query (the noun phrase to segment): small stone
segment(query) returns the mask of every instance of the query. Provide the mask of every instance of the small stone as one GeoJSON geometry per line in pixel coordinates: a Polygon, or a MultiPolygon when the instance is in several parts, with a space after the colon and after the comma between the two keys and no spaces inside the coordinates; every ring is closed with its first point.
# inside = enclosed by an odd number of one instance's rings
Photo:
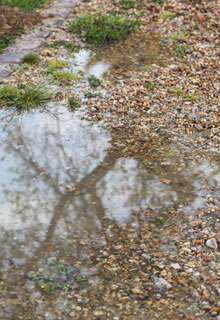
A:
{"type": "Polygon", "coordinates": [[[177,263],[171,263],[171,267],[177,270],[182,268],[180,266],[178,263],[177,263]]]}
{"type": "Polygon", "coordinates": [[[143,294],[143,291],[138,288],[134,288],[130,290],[133,292],[131,293],[136,294],[143,294]]]}
{"type": "Polygon", "coordinates": [[[162,278],[156,278],[155,281],[155,286],[159,289],[168,289],[172,288],[172,285],[164,279],[162,278]]]}
{"type": "Polygon", "coordinates": [[[218,245],[216,239],[214,238],[210,238],[212,239],[208,239],[206,242],[206,246],[212,249],[217,250],[218,249],[218,245]]]}

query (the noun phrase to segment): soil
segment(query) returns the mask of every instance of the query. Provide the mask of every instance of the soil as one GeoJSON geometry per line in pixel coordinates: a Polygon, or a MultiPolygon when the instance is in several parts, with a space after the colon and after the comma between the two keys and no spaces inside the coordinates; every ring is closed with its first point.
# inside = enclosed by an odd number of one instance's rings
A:
{"type": "Polygon", "coordinates": [[[35,25],[41,21],[41,17],[39,13],[30,13],[19,10],[17,7],[12,8],[3,3],[0,3],[0,38],[3,34],[7,33],[11,33],[9,34],[15,35],[19,34],[28,27],[35,25]]]}

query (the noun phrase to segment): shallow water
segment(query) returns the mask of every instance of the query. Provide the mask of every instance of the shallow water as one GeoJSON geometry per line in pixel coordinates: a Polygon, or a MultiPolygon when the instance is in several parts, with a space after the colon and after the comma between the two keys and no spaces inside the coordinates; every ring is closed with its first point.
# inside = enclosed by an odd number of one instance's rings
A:
{"type": "Polygon", "coordinates": [[[188,167],[180,168],[174,165],[169,168],[161,168],[159,174],[147,168],[143,168],[137,160],[129,158],[118,158],[111,149],[111,137],[108,131],[74,117],[64,107],[58,106],[45,113],[35,111],[15,117],[11,123],[7,123],[2,127],[1,136],[0,159],[0,185],[1,197],[0,201],[1,247],[1,268],[7,269],[7,259],[12,259],[15,264],[22,265],[28,262],[36,253],[44,255],[44,251],[40,252],[39,247],[46,238],[49,246],[55,235],[72,234],[76,231],[86,231],[93,234],[102,229],[102,221],[105,217],[121,225],[131,218],[132,213],[140,209],[144,211],[148,208],[159,210],[165,207],[177,207],[184,204],[186,214],[192,216],[196,209],[205,205],[207,193],[206,188],[220,183],[220,171],[218,167],[207,162],[189,164],[188,167]]]}

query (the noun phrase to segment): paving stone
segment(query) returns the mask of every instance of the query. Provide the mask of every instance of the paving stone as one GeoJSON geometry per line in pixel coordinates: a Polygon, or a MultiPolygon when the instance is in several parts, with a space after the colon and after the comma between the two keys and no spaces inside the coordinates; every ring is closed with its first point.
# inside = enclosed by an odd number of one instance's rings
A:
{"type": "Polygon", "coordinates": [[[40,47],[43,43],[43,39],[37,39],[33,40],[33,39],[31,40],[18,40],[18,42],[14,45],[13,45],[6,51],[10,52],[14,52],[22,50],[34,50],[40,47]]]}
{"type": "Polygon", "coordinates": [[[9,63],[13,63],[17,64],[22,62],[24,57],[28,52],[24,51],[19,51],[21,52],[11,52],[5,53],[0,55],[0,63],[4,63],[2,64],[9,63]]]}
{"type": "Polygon", "coordinates": [[[45,19],[43,21],[43,25],[50,28],[54,28],[55,29],[56,27],[61,25],[64,21],[64,19],[50,18],[45,19]]]}
{"type": "Polygon", "coordinates": [[[0,64],[0,83],[2,83],[4,79],[10,76],[13,71],[13,67],[8,64],[0,64]]]}
{"type": "Polygon", "coordinates": [[[43,16],[46,17],[53,17],[51,16],[57,17],[61,17],[65,19],[68,17],[71,12],[69,9],[62,8],[64,9],[58,8],[49,8],[51,9],[44,10],[42,13],[43,16]]]}
{"type": "Polygon", "coordinates": [[[39,27],[37,28],[36,28],[29,33],[28,37],[26,37],[26,41],[27,40],[33,39],[32,40],[37,38],[41,38],[45,39],[45,38],[49,37],[52,32],[52,30],[48,28],[44,27],[46,28],[39,27]]]}

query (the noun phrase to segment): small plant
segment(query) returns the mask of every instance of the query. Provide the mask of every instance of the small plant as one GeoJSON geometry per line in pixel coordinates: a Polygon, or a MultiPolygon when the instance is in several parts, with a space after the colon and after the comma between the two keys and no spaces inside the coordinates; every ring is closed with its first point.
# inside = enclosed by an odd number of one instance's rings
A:
{"type": "Polygon", "coordinates": [[[30,271],[27,275],[30,280],[35,282],[39,284],[40,288],[44,291],[51,293],[56,290],[69,291],[71,287],[70,287],[73,282],[80,283],[88,280],[88,277],[76,272],[76,269],[67,264],[66,260],[59,260],[55,257],[50,257],[47,261],[45,268],[41,268],[36,271],[30,271]]]}
{"type": "Polygon", "coordinates": [[[143,67],[142,66],[142,70],[146,72],[149,71],[153,70],[155,67],[152,65],[147,65],[143,67]]]}
{"type": "Polygon", "coordinates": [[[78,77],[74,74],[70,72],[62,71],[59,71],[55,72],[52,76],[53,80],[57,83],[61,85],[64,84],[65,84],[69,85],[71,81],[78,79],[76,78],[78,77]]]}
{"type": "Polygon", "coordinates": [[[168,0],[152,0],[155,2],[161,4],[166,2],[168,0]]]}
{"type": "Polygon", "coordinates": [[[66,41],[60,40],[59,41],[55,41],[52,43],[47,43],[46,42],[45,47],[49,47],[54,48],[63,47],[67,49],[67,50],[71,52],[76,51],[80,49],[80,46],[79,45],[75,45],[74,43],[66,41]]]}
{"type": "Polygon", "coordinates": [[[173,42],[178,42],[178,41],[183,39],[183,38],[187,36],[187,32],[183,31],[185,32],[179,32],[181,33],[170,36],[170,38],[169,39],[173,42]]]}
{"type": "Polygon", "coordinates": [[[141,8],[141,1],[135,0],[121,0],[120,3],[121,8],[125,10],[128,10],[132,8],[141,8]]]}
{"type": "Polygon", "coordinates": [[[47,73],[52,73],[60,69],[67,67],[69,64],[69,62],[67,61],[61,60],[55,59],[57,60],[48,60],[48,66],[47,73]]]}
{"type": "Polygon", "coordinates": [[[84,97],[89,99],[90,98],[96,97],[100,95],[101,94],[89,91],[87,91],[84,93],[84,97]]]}
{"type": "Polygon", "coordinates": [[[12,44],[13,42],[14,37],[9,33],[7,33],[7,32],[3,34],[0,38],[0,52],[1,54],[2,50],[12,44]]]}
{"type": "Polygon", "coordinates": [[[35,87],[27,85],[23,88],[18,88],[6,85],[0,89],[0,107],[14,107],[18,109],[19,110],[28,110],[32,108],[34,108],[46,103],[49,99],[49,97],[46,92],[45,90],[40,87],[35,87]]]}
{"type": "Polygon", "coordinates": [[[81,107],[81,105],[79,101],[76,97],[72,96],[74,97],[70,97],[68,100],[68,108],[71,110],[73,110],[77,108],[81,107]]]}
{"type": "Polygon", "coordinates": [[[55,68],[56,69],[67,67],[69,64],[69,62],[67,61],[61,60],[55,59],[57,60],[48,60],[48,65],[55,68]]]}
{"type": "Polygon", "coordinates": [[[169,12],[165,12],[161,14],[161,17],[164,19],[171,19],[175,17],[175,13],[169,12]]]}
{"type": "Polygon", "coordinates": [[[88,77],[88,79],[90,86],[94,87],[98,87],[100,84],[101,86],[102,80],[99,79],[93,75],[92,75],[88,77]]]}
{"type": "Polygon", "coordinates": [[[147,89],[151,90],[155,88],[156,86],[157,85],[151,82],[147,82],[145,86],[147,89]]]}
{"type": "Polygon", "coordinates": [[[177,153],[173,150],[171,149],[169,150],[162,155],[167,158],[171,158],[175,156],[176,154],[177,153]]]}
{"type": "Polygon", "coordinates": [[[186,49],[187,51],[188,45],[186,44],[176,44],[174,47],[175,55],[180,58],[181,58],[184,56],[186,49]]]}
{"type": "Polygon", "coordinates": [[[179,96],[183,95],[183,90],[180,88],[175,88],[171,90],[172,94],[177,95],[175,96],[179,96]]]}
{"type": "Polygon", "coordinates": [[[185,95],[184,98],[184,99],[189,101],[196,100],[197,100],[197,96],[193,94],[189,93],[185,95]]]}
{"type": "Polygon", "coordinates": [[[26,55],[25,54],[23,61],[23,63],[32,64],[34,64],[38,62],[39,60],[39,55],[36,53],[30,53],[26,55]]]}
{"type": "Polygon", "coordinates": [[[105,15],[99,14],[95,15],[78,16],[77,19],[69,24],[68,29],[69,31],[73,31],[79,33],[80,37],[84,39],[88,43],[95,45],[98,45],[122,39],[128,34],[136,30],[139,25],[138,19],[134,20],[130,20],[126,17],[122,17],[119,15],[105,15]]]}

